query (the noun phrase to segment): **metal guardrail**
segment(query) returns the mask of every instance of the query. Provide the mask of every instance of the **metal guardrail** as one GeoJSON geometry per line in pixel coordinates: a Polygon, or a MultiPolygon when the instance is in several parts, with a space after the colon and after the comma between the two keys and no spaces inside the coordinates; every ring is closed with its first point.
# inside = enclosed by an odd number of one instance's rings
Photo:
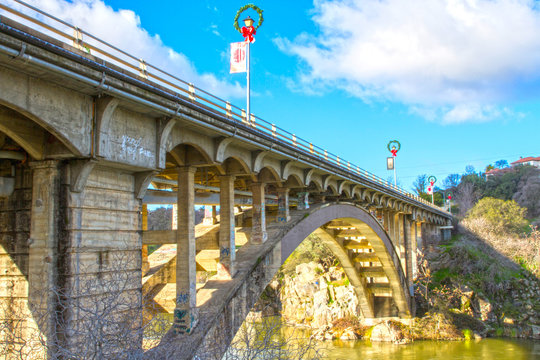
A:
{"type": "Polygon", "coordinates": [[[140,77],[150,80],[162,86],[187,97],[190,101],[194,102],[225,116],[231,120],[245,124],[256,130],[271,136],[277,140],[293,146],[301,152],[308,154],[350,173],[367,179],[431,207],[441,210],[443,209],[436,206],[414,194],[408,192],[344,159],[265,120],[252,114],[248,117],[245,110],[165,71],[104,41],[81,29],[43,11],[20,0],[0,0],[0,15],[4,11],[15,17],[23,24],[37,26],[40,32],[53,37],[78,49],[100,58],[129,71],[138,73],[140,77]],[[5,4],[5,2],[18,4],[18,10],[5,4]]]}

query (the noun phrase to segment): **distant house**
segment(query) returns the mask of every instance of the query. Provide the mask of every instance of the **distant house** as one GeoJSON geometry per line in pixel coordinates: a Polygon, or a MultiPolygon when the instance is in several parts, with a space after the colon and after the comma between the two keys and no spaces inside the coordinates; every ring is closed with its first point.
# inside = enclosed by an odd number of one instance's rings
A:
{"type": "Polygon", "coordinates": [[[502,175],[508,172],[513,171],[515,167],[525,165],[529,165],[534,166],[540,168],[540,157],[533,157],[529,156],[531,157],[526,157],[524,158],[522,157],[518,160],[511,163],[511,167],[501,168],[503,169],[495,168],[490,170],[485,173],[486,179],[490,177],[491,176],[497,176],[502,175]]]}
{"type": "Polygon", "coordinates": [[[513,167],[523,165],[529,165],[534,166],[540,168],[540,157],[527,157],[523,158],[521,157],[520,159],[511,163],[512,168],[513,167]]]}
{"type": "Polygon", "coordinates": [[[506,168],[501,168],[503,169],[495,168],[490,170],[486,172],[485,173],[486,179],[490,177],[491,176],[495,176],[502,175],[508,172],[513,170],[512,168],[508,167],[506,168]]]}

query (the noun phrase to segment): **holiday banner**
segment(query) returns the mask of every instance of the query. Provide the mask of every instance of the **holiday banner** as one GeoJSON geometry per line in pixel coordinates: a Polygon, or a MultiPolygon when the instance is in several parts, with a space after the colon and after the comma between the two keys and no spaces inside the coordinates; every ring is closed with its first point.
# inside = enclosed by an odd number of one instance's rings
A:
{"type": "Polygon", "coordinates": [[[236,42],[231,44],[230,65],[230,73],[239,73],[247,71],[246,66],[246,42],[236,42]]]}

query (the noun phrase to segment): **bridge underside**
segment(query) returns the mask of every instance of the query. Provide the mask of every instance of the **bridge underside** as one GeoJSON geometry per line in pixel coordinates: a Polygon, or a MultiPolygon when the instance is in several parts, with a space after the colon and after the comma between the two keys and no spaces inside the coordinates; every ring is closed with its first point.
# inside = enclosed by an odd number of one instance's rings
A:
{"type": "Polygon", "coordinates": [[[197,355],[201,358],[219,358],[225,350],[252,307],[285,260],[308,235],[315,234],[338,257],[358,297],[362,312],[366,320],[383,317],[411,317],[414,310],[408,291],[409,282],[406,277],[398,255],[386,231],[376,218],[364,209],[350,204],[324,204],[305,210],[292,211],[290,221],[285,224],[274,223],[268,225],[268,241],[262,244],[247,243],[237,251],[237,273],[232,280],[209,280],[197,293],[199,323],[190,335],[177,335],[171,330],[162,340],[159,346],[148,353],[149,356],[183,358],[187,359],[197,355]]]}

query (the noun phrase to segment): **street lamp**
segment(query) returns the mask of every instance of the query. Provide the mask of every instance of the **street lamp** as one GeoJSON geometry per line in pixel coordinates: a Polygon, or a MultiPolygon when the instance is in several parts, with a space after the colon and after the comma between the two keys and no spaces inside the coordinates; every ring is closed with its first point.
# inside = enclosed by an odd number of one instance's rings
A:
{"type": "Polygon", "coordinates": [[[243,20],[246,27],[251,27],[253,25],[254,21],[249,15],[248,17],[243,20]]]}

